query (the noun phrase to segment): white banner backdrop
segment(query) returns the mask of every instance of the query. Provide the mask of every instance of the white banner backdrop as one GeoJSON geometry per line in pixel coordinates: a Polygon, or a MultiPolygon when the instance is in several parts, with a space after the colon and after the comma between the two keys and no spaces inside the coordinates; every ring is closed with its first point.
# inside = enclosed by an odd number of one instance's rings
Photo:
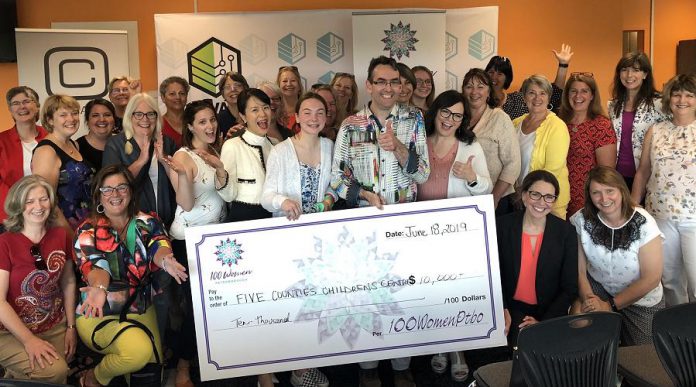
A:
{"type": "MultiPolygon", "coordinates": [[[[16,29],[17,63],[19,84],[28,86],[36,90],[42,102],[50,95],[65,94],[73,96],[83,105],[89,100],[100,97],[106,98],[108,83],[112,77],[128,74],[129,66],[127,31],[32,29],[16,29]]],[[[83,123],[73,138],[77,138],[88,131],[83,123]]]]}
{"type": "MultiPolygon", "coordinates": [[[[458,89],[465,72],[472,67],[483,67],[497,50],[498,22],[498,7],[488,7],[441,10],[411,10],[392,13],[388,10],[363,12],[353,17],[353,10],[304,11],[248,13],[155,14],[158,76],[159,82],[172,75],[178,75],[193,82],[188,101],[207,98],[222,102],[215,84],[226,71],[240,71],[252,86],[263,80],[275,81],[278,67],[292,65],[299,67],[304,87],[317,83],[328,83],[336,72],[350,72],[355,74],[359,89],[363,91],[369,59],[378,55],[391,55],[409,65],[425,64],[435,72],[436,93],[450,88],[458,89]],[[412,41],[403,37],[419,39],[415,44],[416,51],[410,50],[399,58],[394,50],[384,50],[388,43],[394,49],[394,41],[407,44],[412,41]],[[393,21],[361,23],[359,28],[354,25],[354,19],[386,16],[393,16],[393,21]],[[371,41],[375,48],[368,48],[367,40],[371,41]],[[419,24],[421,20],[429,20],[428,24],[419,24]],[[421,52],[431,55],[421,57],[421,52]],[[390,35],[393,39],[383,42],[390,35]],[[416,33],[404,35],[407,31],[416,33]]],[[[367,102],[366,97],[361,97],[360,104],[367,102]]]]}
{"type": "MultiPolygon", "coordinates": [[[[418,65],[424,65],[435,74],[443,74],[445,70],[445,10],[433,11],[415,10],[411,12],[392,12],[388,11],[362,12],[353,13],[353,43],[360,48],[353,51],[353,61],[355,69],[356,81],[361,91],[359,102],[366,103],[370,99],[364,87],[367,76],[367,69],[371,59],[380,55],[389,56],[411,67],[418,65]]],[[[444,89],[444,77],[436,77],[435,82],[435,91],[444,89]]]]}
{"type": "Polygon", "coordinates": [[[218,102],[222,101],[217,88],[217,82],[228,71],[241,72],[252,87],[264,80],[275,82],[279,67],[294,65],[300,69],[304,89],[315,83],[329,83],[335,72],[352,72],[351,11],[307,11],[303,12],[277,12],[234,14],[155,14],[155,23],[159,82],[172,75],[180,75],[192,83],[189,101],[206,98],[211,98],[218,102]]]}

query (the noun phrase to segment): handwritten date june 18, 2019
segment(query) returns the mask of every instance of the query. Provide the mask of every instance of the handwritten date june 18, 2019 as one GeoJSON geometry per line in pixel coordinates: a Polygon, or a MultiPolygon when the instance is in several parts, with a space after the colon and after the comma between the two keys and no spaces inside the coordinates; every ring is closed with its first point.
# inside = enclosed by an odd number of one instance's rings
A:
{"type": "Polygon", "coordinates": [[[428,228],[420,228],[416,226],[406,226],[400,230],[386,231],[384,236],[388,239],[401,238],[415,238],[433,236],[443,236],[451,234],[469,231],[466,222],[460,222],[458,223],[434,223],[428,228]]]}

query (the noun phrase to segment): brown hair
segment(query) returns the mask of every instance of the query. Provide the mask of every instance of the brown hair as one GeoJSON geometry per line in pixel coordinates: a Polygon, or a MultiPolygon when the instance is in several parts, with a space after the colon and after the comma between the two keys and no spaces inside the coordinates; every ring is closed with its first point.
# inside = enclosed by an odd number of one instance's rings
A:
{"type": "Polygon", "coordinates": [[[561,106],[559,116],[565,123],[569,122],[573,115],[573,110],[570,105],[569,92],[574,82],[581,82],[587,84],[593,96],[593,99],[588,110],[588,118],[593,119],[599,116],[606,116],[603,109],[599,92],[596,82],[591,73],[572,73],[566,82],[562,97],[561,106]]]}
{"type": "Polygon", "coordinates": [[[630,218],[637,204],[632,199],[630,190],[627,186],[623,177],[613,168],[602,166],[597,166],[590,171],[584,185],[584,190],[585,200],[582,212],[585,219],[590,219],[597,220],[599,211],[592,201],[590,193],[590,186],[591,182],[595,182],[604,185],[618,189],[622,197],[622,201],[621,212],[624,219],[630,218]]]}
{"type": "Polygon", "coordinates": [[[70,96],[64,95],[52,95],[45,100],[41,111],[41,122],[43,127],[49,132],[53,132],[54,126],[48,121],[52,119],[56,111],[62,108],[75,110],[79,112],[80,106],[76,99],[70,96]]]}

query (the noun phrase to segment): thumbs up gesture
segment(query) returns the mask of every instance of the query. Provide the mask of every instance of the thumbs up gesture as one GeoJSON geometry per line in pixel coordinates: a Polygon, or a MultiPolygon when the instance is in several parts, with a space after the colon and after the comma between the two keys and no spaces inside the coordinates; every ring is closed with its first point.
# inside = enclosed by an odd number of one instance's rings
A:
{"type": "Polygon", "coordinates": [[[455,161],[452,168],[454,176],[458,178],[463,179],[470,183],[476,180],[476,174],[473,168],[472,164],[475,156],[471,155],[468,159],[466,163],[458,161],[455,161]]]}

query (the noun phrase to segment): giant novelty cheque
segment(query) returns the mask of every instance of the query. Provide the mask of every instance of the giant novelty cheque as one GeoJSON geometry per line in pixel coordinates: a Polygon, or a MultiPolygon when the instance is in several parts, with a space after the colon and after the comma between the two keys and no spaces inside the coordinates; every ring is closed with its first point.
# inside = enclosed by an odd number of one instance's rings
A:
{"type": "Polygon", "coordinates": [[[491,195],[386,206],[383,210],[368,208],[305,215],[293,222],[279,218],[187,228],[186,235],[201,377],[208,380],[288,370],[468,349],[506,345],[493,203],[491,195]]]}

